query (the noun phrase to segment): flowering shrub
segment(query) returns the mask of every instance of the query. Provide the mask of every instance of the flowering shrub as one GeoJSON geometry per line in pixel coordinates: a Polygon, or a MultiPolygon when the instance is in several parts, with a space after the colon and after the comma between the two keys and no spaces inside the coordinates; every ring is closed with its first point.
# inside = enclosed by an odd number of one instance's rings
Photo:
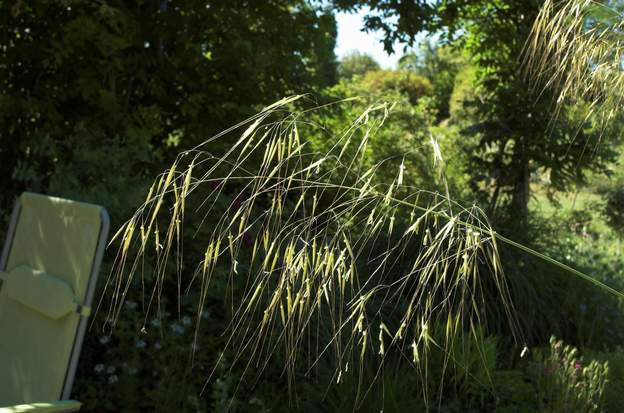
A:
{"type": "Polygon", "coordinates": [[[552,336],[549,347],[545,353],[538,352],[531,367],[535,378],[539,397],[538,402],[540,411],[557,412],[598,412],[600,406],[608,375],[608,362],[601,363],[595,360],[587,361],[580,355],[578,349],[564,343],[552,336]]]}

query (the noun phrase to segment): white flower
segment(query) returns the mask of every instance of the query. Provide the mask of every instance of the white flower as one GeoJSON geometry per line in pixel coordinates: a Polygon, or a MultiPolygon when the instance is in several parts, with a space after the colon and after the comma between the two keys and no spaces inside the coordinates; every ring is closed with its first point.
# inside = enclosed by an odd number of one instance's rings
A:
{"type": "Polygon", "coordinates": [[[114,375],[109,376],[108,381],[110,384],[114,384],[114,383],[118,382],[118,376],[113,374],[114,375]]]}
{"type": "Polygon", "coordinates": [[[105,368],[104,364],[98,364],[94,366],[94,371],[99,374],[99,373],[103,372],[105,368]]]}
{"type": "Polygon", "coordinates": [[[110,336],[102,336],[99,340],[100,343],[104,345],[110,342],[110,336]]]}

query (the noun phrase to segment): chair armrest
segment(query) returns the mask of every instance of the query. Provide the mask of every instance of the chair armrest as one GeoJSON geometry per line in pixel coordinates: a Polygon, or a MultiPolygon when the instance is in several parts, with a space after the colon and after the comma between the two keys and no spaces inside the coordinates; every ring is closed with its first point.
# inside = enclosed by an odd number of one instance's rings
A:
{"type": "Polygon", "coordinates": [[[0,413],[58,413],[75,412],[80,410],[81,404],[80,402],[72,400],[63,400],[65,401],[60,401],[45,403],[37,403],[17,405],[8,407],[0,407],[0,413]]]}

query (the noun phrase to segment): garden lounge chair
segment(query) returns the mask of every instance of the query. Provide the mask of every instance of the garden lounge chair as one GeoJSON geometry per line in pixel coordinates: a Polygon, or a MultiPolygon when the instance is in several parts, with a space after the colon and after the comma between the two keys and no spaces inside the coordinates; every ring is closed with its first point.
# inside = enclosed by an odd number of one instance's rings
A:
{"type": "Polygon", "coordinates": [[[10,223],[6,241],[0,260],[0,413],[33,412],[68,412],[80,410],[80,403],[69,398],[84,336],[109,227],[109,219],[106,210],[99,206],[29,193],[24,193],[17,201],[10,223]]]}

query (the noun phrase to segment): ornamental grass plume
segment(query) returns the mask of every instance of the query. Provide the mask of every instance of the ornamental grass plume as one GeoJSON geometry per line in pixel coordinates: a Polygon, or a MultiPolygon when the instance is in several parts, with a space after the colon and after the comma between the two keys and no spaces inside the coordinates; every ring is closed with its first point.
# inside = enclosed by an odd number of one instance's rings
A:
{"type": "Polygon", "coordinates": [[[553,88],[559,91],[556,103],[558,111],[570,103],[581,103],[587,110],[587,117],[593,116],[605,126],[621,113],[624,84],[624,74],[622,63],[624,48],[624,25],[623,4],[618,1],[574,0],[546,0],[543,5],[535,22],[524,52],[524,70],[536,87],[553,88]]]}
{"type": "MultiPolygon", "coordinates": [[[[291,385],[299,372],[312,373],[322,359],[329,360],[335,368],[334,382],[340,382],[345,374],[357,374],[369,362],[381,367],[389,357],[411,365],[425,384],[429,373],[428,356],[431,350],[445,354],[444,368],[454,364],[452,348],[471,334],[477,343],[493,321],[504,321],[512,335],[522,338],[507,281],[499,256],[498,239],[510,241],[494,232],[484,213],[476,206],[466,208],[453,201],[447,189],[438,192],[410,186],[402,162],[390,183],[376,179],[380,170],[388,174],[386,162],[363,168],[363,161],[370,139],[385,123],[393,105],[381,102],[368,108],[339,135],[327,153],[313,152],[305,138],[313,109],[293,109],[302,97],[296,95],[273,104],[245,122],[181,154],[153,184],[144,203],[111,240],[120,245],[103,297],[108,301],[109,320],[119,319],[125,297],[139,276],[145,296],[146,323],[159,306],[159,300],[173,282],[178,298],[192,291],[196,296],[195,339],[199,336],[209,290],[217,279],[229,286],[224,298],[230,301],[231,317],[224,333],[227,347],[250,374],[261,374],[271,359],[280,358],[291,385]],[[189,268],[183,249],[202,238],[202,256],[189,268]],[[234,204],[218,209],[224,191],[234,191],[234,204]],[[199,227],[187,228],[184,221],[191,215],[198,217],[199,227]],[[224,148],[219,155],[212,149],[224,148]]],[[[442,154],[433,139],[433,151],[437,167],[443,168],[442,154]]],[[[360,382],[357,394],[366,392],[368,384],[360,382]]]]}

